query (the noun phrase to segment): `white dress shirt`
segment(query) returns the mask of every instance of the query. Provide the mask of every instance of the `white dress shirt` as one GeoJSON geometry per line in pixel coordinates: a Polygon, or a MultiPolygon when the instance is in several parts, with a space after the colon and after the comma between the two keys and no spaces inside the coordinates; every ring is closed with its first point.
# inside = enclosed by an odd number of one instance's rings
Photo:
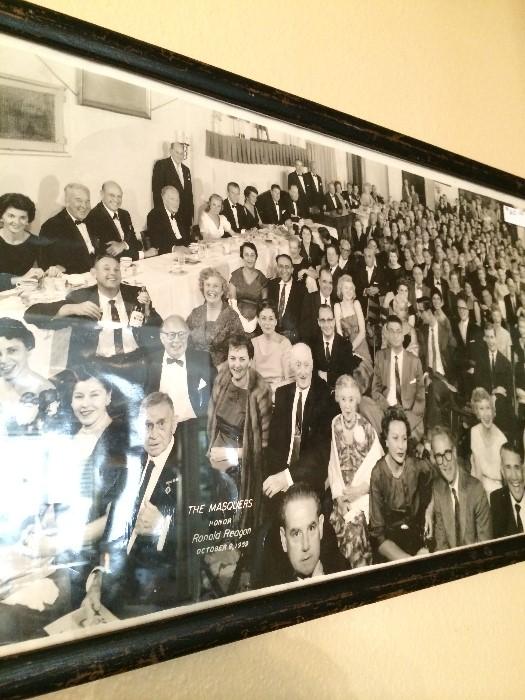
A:
{"type": "MultiPolygon", "coordinates": [[[[289,451],[287,460],[287,464],[290,464],[293,451],[295,430],[296,421],[297,407],[300,391],[302,394],[302,421],[304,424],[304,417],[306,401],[309,391],[311,385],[304,389],[300,389],[296,384],[296,386],[291,417],[291,437],[289,451]]],[[[293,480],[288,467],[285,471],[286,478],[289,486],[293,485],[293,480]]]]}
{"type": "Polygon", "coordinates": [[[175,362],[168,363],[169,355],[165,352],[163,358],[159,390],[169,395],[173,402],[177,419],[179,423],[196,417],[189,397],[187,377],[186,354],[179,358],[183,363],[182,366],[175,362]]]}
{"type": "Polygon", "coordinates": [[[454,488],[459,504],[459,467],[454,481],[452,484],[448,483],[449,491],[450,498],[452,502],[452,509],[455,514],[455,508],[456,506],[454,497],[452,491],[454,488]]]}
{"type": "Polygon", "coordinates": [[[182,168],[182,164],[178,163],[172,158],[172,161],[174,165],[176,171],[179,177],[180,183],[182,188],[184,189],[184,177],[182,168]]]}
{"type": "Polygon", "coordinates": [[[285,289],[285,296],[283,314],[283,316],[286,310],[291,289],[293,279],[292,278],[286,283],[281,280],[279,284],[279,297],[277,301],[279,307],[279,301],[281,297],[283,285],[285,289]]]}
{"type": "Polygon", "coordinates": [[[165,206],[165,209],[169,219],[171,227],[176,239],[178,240],[182,239],[182,236],[180,232],[176,218],[171,218],[172,216],[172,212],[170,212],[165,206]]]}
{"type": "Polygon", "coordinates": [[[433,327],[429,325],[428,344],[428,357],[429,361],[428,364],[431,369],[432,367],[432,359],[435,353],[436,356],[435,361],[435,368],[438,373],[444,376],[445,375],[439,346],[439,323],[436,321],[433,327]],[[432,345],[432,330],[433,328],[434,342],[434,348],[432,345]]]}
{"type": "Polygon", "coordinates": [[[300,182],[303,192],[306,193],[306,189],[304,181],[304,177],[303,174],[298,174],[298,178],[300,182]]]}
{"type": "MultiPolygon", "coordinates": [[[[121,241],[124,242],[125,236],[123,231],[118,213],[118,210],[117,212],[110,210],[103,202],[103,205],[109,215],[113,221],[113,222],[116,227],[120,237],[121,241]],[[115,214],[118,216],[115,218],[115,214]]],[[[130,248],[126,243],[126,249],[130,248]]]]}
{"type": "Polygon", "coordinates": [[[320,295],[320,304],[323,305],[327,305],[331,307],[332,307],[332,303],[331,302],[330,297],[325,297],[321,292],[320,295]]]}
{"type": "Polygon", "coordinates": [[[368,266],[366,266],[367,275],[368,283],[370,284],[374,271],[376,266],[374,265],[370,267],[368,266]]]}
{"type": "Polygon", "coordinates": [[[132,329],[129,325],[129,320],[124,301],[120,292],[113,298],[120,318],[120,323],[116,324],[112,319],[111,314],[110,297],[106,296],[99,289],[99,304],[102,312],[102,316],[99,322],[101,329],[99,336],[96,355],[106,357],[111,357],[116,354],[114,340],[114,330],[117,328],[122,328],[123,345],[124,353],[132,352],[138,348],[132,329]]]}
{"type": "Polygon", "coordinates": [[[239,227],[238,212],[237,206],[228,198],[228,202],[230,206],[235,221],[235,225],[237,228],[239,227]]]}
{"type": "Polygon", "coordinates": [[[463,342],[466,343],[467,341],[468,319],[460,321],[459,322],[458,326],[463,342]]]}
{"type": "MultiPolygon", "coordinates": [[[[174,445],[174,437],[172,437],[166,449],[156,457],[149,456],[143,470],[138,487],[139,491],[146,473],[146,466],[150,460],[154,463],[150,478],[145,490],[143,498],[139,507],[139,512],[149,502],[155,488],[160,477],[162,471],[174,445]]],[[[162,551],[171,519],[170,515],[164,517],[158,535],[157,545],[156,547],[157,551],[162,551]]],[[[136,540],[138,534],[134,524],[127,548],[128,555],[136,540]]]]}
{"type": "MultiPolygon", "coordinates": [[[[391,349],[390,362],[389,391],[386,399],[389,406],[393,406],[397,405],[395,374],[395,361],[396,353],[391,349]]],[[[400,380],[400,384],[402,383],[403,371],[403,360],[404,354],[402,349],[397,356],[398,360],[398,368],[400,380]]]]}
{"type": "MultiPolygon", "coordinates": [[[[84,221],[81,222],[83,223],[75,224],[81,235],[88,251],[91,255],[95,253],[94,247],[88,232],[87,227],[84,221]]],[[[76,219],[68,212],[68,213],[74,223],[75,223],[76,219]]]]}
{"type": "Polygon", "coordinates": [[[317,192],[319,191],[319,187],[318,176],[315,174],[311,173],[313,182],[316,190],[317,192]]]}
{"type": "Polygon", "coordinates": [[[509,490],[509,493],[511,500],[513,516],[517,526],[518,526],[516,509],[515,506],[518,505],[520,506],[520,512],[519,516],[520,516],[521,523],[525,531],[525,516],[524,512],[525,508],[525,498],[522,497],[521,501],[517,501],[509,490]]]}

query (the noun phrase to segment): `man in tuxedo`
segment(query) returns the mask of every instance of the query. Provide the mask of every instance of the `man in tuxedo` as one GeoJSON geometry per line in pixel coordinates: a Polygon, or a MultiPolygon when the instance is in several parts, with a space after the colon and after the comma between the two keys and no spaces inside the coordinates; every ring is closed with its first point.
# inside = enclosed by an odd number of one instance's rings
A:
{"type": "Polygon", "coordinates": [[[307,190],[309,190],[309,206],[311,210],[321,210],[323,205],[323,200],[324,196],[322,178],[316,173],[316,164],[312,161],[310,164],[309,172],[305,174],[305,178],[307,185],[307,190]]]}
{"type": "Polygon", "coordinates": [[[325,268],[321,268],[319,275],[319,290],[305,295],[301,312],[301,339],[309,345],[311,341],[318,332],[318,312],[321,305],[327,305],[333,309],[338,300],[333,287],[333,280],[329,269],[325,268]]]}
{"type": "Polygon", "coordinates": [[[458,383],[458,398],[462,404],[470,400],[471,393],[474,388],[473,377],[476,358],[479,353],[480,347],[483,340],[483,334],[480,328],[470,320],[467,298],[461,291],[456,298],[457,319],[451,322],[452,330],[455,341],[455,364],[457,369],[458,383]]]}
{"type": "Polygon", "coordinates": [[[377,264],[375,251],[373,247],[369,246],[364,251],[363,260],[359,262],[353,279],[355,284],[357,297],[361,304],[365,318],[374,317],[379,314],[379,297],[386,292],[386,281],[383,271],[377,264]]]}
{"type": "Polygon", "coordinates": [[[513,278],[509,276],[506,281],[507,288],[509,293],[504,298],[507,325],[510,332],[513,333],[517,322],[517,312],[519,305],[519,301],[516,290],[516,284],[513,278]]]}
{"type": "Polygon", "coordinates": [[[272,224],[277,225],[283,223],[287,217],[287,210],[286,203],[282,201],[281,194],[281,189],[279,185],[273,184],[269,191],[264,192],[257,198],[257,206],[262,222],[266,224],[272,224]]]}
{"type": "Polygon", "coordinates": [[[501,462],[501,472],[504,486],[490,493],[490,503],[494,537],[499,538],[524,532],[525,520],[525,471],[522,458],[518,451],[510,443],[506,443],[500,448],[501,462]]]}
{"type": "Polygon", "coordinates": [[[40,230],[40,237],[50,242],[44,249],[45,261],[43,265],[47,270],[49,276],[56,276],[61,273],[74,274],[89,272],[93,265],[97,246],[97,241],[93,230],[86,220],[90,210],[90,194],[88,188],[78,183],[70,183],[65,188],[65,207],[57,214],[45,221],[40,230]]]}
{"type": "Polygon", "coordinates": [[[180,201],[179,212],[180,225],[185,229],[190,230],[193,222],[194,212],[192,181],[190,169],[183,163],[187,155],[186,147],[183,143],[175,142],[170,145],[170,154],[168,158],[156,161],[153,168],[152,181],[153,204],[155,208],[163,208],[163,198],[162,191],[167,185],[175,187],[179,194],[180,201]]]}
{"type": "Polygon", "coordinates": [[[431,291],[427,284],[424,281],[424,277],[423,272],[420,266],[415,265],[412,270],[413,281],[409,285],[409,303],[416,309],[419,300],[423,298],[430,298],[431,291]]]}
{"type": "Polygon", "coordinates": [[[495,329],[491,322],[487,322],[484,327],[483,336],[484,343],[480,344],[475,361],[473,377],[473,386],[483,388],[494,397],[495,405],[495,423],[506,436],[509,441],[513,440],[515,429],[515,418],[512,405],[513,386],[511,365],[508,359],[498,350],[495,329]]]}
{"type": "Polygon", "coordinates": [[[121,284],[120,261],[107,255],[97,260],[93,269],[96,285],[71,291],[63,301],[35,304],[28,308],[24,317],[27,322],[46,329],[71,328],[67,366],[73,368],[89,360],[98,359],[102,367],[120,374],[119,368],[143,386],[144,350],[158,343],[158,330],[162,320],[152,306],[148,293],[139,287],[121,284]],[[143,306],[143,319],[136,318],[132,313],[137,302],[143,306]],[[143,373],[139,381],[138,373],[143,373]]]}
{"type": "Polygon", "coordinates": [[[228,197],[223,200],[222,214],[227,218],[234,232],[239,233],[244,227],[243,212],[244,210],[242,206],[239,202],[240,196],[240,188],[237,182],[229,182],[227,186],[228,197]]]}
{"type": "Polygon", "coordinates": [[[450,424],[450,412],[454,402],[453,396],[457,393],[456,384],[456,369],[454,361],[455,349],[454,339],[448,327],[437,322],[430,299],[424,299],[421,303],[421,314],[422,324],[418,330],[418,339],[420,351],[420,356],[427,393],[425,423],[427,427],[450,424]]]}
{"type": "Polygon", "coordinates": [[[97,241],[98,255],[106,253],[119,259],[124,256],[129,257],[135,260],[144,257],[142,245],[137,238],[129,212],[121,208],[123,193],[122,189],[116,182],[108,181],[103,184],[100,192],[101,200],[89,213],[86,219],[86,223],[94,234],[97,241]]]}
{"type": "Polygon", "coordinates": [[[306,176],[305,170],[302,161],[298,159],[295,162],[295,170],[288,174],[288,190],[292,197],[291,190],[292,186],[297,187],[297,201],[300,202],[302,208],[308,213],[308,205],[310,197],[309,186],[309,180],[306,176]]]}
{"type": "Polygon", "coordinates": [[[160,329],[160,338],[162,349],[153,348],[147,354],[147,372],[145,390],[146,395],[158,391],[168,394],[173,402],[179,427],[186,421],[198,417],[207,415],[208,404],[215,375],[209,353],[188,349],[189,328],[183,318],[173,314],[164,320],[160,329]]]}
{"type": "Polygon", "coordinates": [[[172,252],[173,246],[188,246],[190,242],[190,228],[184,222],[184,218],[180,210],[180,196],[178,191],[174,186],[168,185],[161,189],[162,204],[154,208],[147,214],[147,231],[150,238],[154,253],[161,255],[172,252]]]}
{"type": "Polygon", "coordinates": [[[367,242],[372,238],[377,241],[382,235],[382,227],[378,225],[376,212],[372,211],[369,216],[368,224],[364,230],[365,238],[367,242]]]}
{"type": "Polygon", "coordinates": [[[300,192],[297,185],[293,184],[289,187],[286,218],[290,218],[294,221],[298,221],[299,219],[308,217],[308,206],[306,198],[300,198],[300,192]]]}
{"type": "Polygon", "coordinates": [[[315,490],[321,497],[324,492],[330,451],[331,429],[331,420],[335,414],[328,385],[323,380],[313,373],[313,360],[310,348],[301,342],[292,347],[291,358],[291,367],[295,375],[295,382],[276,388],[275,405],[270,425],[270,436],[266,462],[269,474],[263,483],[263,492],[267,497],[272,498],[288,489],[292,484],[300,481],[305,482],[315,490]]]}
{"type": "Polygon", "coordinates": [[[381,435],[381,422],[385,411],[388,407],[397,405],[402,407],[409,421],[411,429],[411,436],[417,441],[423,436],[424,428],[423,421],[425,410],[425,388],[421,363],[418,357],[407,351],[403,347],[403,328],[401,320],[396,316],[392,315],[387,318],[385,329],[385,336],[389,347],[376,351],[371,392],[371,397],[362,397],[358,411],[371,422],[377,433],[381,435]]]}
{"type": "Polygon", "coordinates": [[[328,183],[328,190],[324,198],[324,207],[326,212],[337,211],[343,211],[345,208],[345,203],[336,192],[335,185],[334,181],[333,182],[328,183]]]}
{"type": "Polygon", "coordinates": [[[430,433],[430,441],[433,457],[441,476],[435,479],[433,485],[433,501],[434,537],[437,551],[483,542],[492,538],[492,527],[489,504],[481,482],[472,476],[458,464],[455,440],[450,431],[442,426],[435,426],[430,433]]]}
{"type": "Polygon", "coordinates": [[[337,379],[343,374],[351,375],[360,361],[353,354],[351,342],[342,338],[335,330],[335,320],[333,308],[323,303],[318,310],[318,331],[310,341],[315,373],[328,384],[329,388],[333,391],[337,379]]]}
{"type": "Polygon", "coordinates": [[[305,294],[305,288],[304,284],[294,281],[292,277],[293,271],[293,264],[291,258],[285,254],[279,254],[276,259],[278,277],[269,281],[268,286],[268,299],[277,309],[278,315],[277,331],[287,337],[292,344],[299,340],[300,332],[301,312],[305,294]]]}
{"type": "Polygon", "coordinates": [[[357,264],[357,259],[352,253],[352,246],[350,241],[344,238],[340,241],[339,248],[340,254],[338,263],[341,270],[341,274],[347,274],[353,277],[357,264]]]}
{"type": "MultiPolygon", "coordinates": [[[[156,392],[147,396],[141,404],[139,418],[140,431],[143,435],[143,448],[130,456],[128,483],[124,495],[117,507],[110,536],[105,569],[96,571],[96,575],[102,576],[101,589],[101,600],[117,617],[124,619],[174,607],[190,599],[192,594],[192,553],[190,544],[184,481],[180,469],[181,463],[174,434],[177,424],[173,403],[166,393],[156,392]]],[[[96,610],[101,601],[96,599],[96,587],[90,586],[87,603],[96,610]]]]}
{"type": "Polygon", "coordinates": [[[359,188],[358,184],[354,184],[348,183],[348,199],[349,205],[351,210],[355,210],[359,208],[360,204],[360,197],[359,188]]]}

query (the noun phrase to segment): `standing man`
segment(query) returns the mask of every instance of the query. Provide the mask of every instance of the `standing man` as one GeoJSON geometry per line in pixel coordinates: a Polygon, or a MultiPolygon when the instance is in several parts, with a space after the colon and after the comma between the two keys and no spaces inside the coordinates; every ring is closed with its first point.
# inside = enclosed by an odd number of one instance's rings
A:
{"type": "Polygon", "coordinates": [[[309,189],[309,206],[311,210],[322,210],[324,196],[322,178],[317,174],[316,163],[312,161],[310,164],[309,172],[305,176],[307,184],[307,189],[309,189]]]}
{"type": "Polygon", "coordinates": [[[185,224],[180,209],[180,196],[178,191],[174,186],[166,185],[161,192],[162,202],[161,206],[153,208],[147,215],[147,231],[150,237],[153,251],[161,255],[172,252],[172,246],[188,246],[190,241],[190,228],[185,224]]]}
{"type": "Polygon", "coordinates": [[[292,277],[293,271],[293,264],[289,255],[279,254],[276,259],[278,277],[269,281],[268,286],[268,299],[278,311],[277,326],[277,332],[286,336],[293,345],[299,340],[300,332],[301,312],[305,295],[305,288],[304,284],[294,281],[292,277]]]}
{"type": "Polygon", "coordinates": [[[308,204],[310,199],[309,180],[306,176],[302,161],[298,159],[295,162],[295,170],[288,174],[288,190],[290,191],[292,186],[297,187],[298,200],[302,209],[308,210],[308,204]]]}
{"type": "Polygon", "coordinates": [[[179,194],[180,202],[180,222],[186,229],[190,230],[193,222],[194,212],[192,182],[190,170],[183,162],[186,158],[187,154],[185,145],[179,142],[173,142],[170,147],[170,154],[168,158],[156,161],[153,168],[152,181],[153,203],[155,207],[160,207],[162,203],[162,189],[168,185],[175,187],[179,194]]]}
{"type": "Polygon", "coordinates": [[[403,348],[403,328],[401,320],[396,316],[392,315],[387,318],[385,329],[385,335],[388,344],[387,348],[376,351],[371,393],[371,398],[364,396],[361,400],[359,410],[373,425],[377,433],[381,435],[381,423],[384,413],[388,406],[401,406],[407,416],[411,429],[411,436],[417,440],[422,437],[424,428],[423,421],[425,409],[425,389],[420,359],[403,348]]]}
{"type": "Polygon", "coordinates": [[[503,537],[524,532],[525,522],[525,472],[521,455],[512,445],[506,443],[500,448],[501,462],[501,472],[504,486],[490,493],[490,500],[493,528],[493,534],[495,538],[503,537]]]}
{"type": "Polygon", "coordinates": [[[96,237],[98,246],[98,254],[108,254],[119,259],[123,256],[130,257],[134,260],[144,257],[142,250],[142,245],[137,238],[129,212],[121,208],[123,193],[122,189],[115,181],[107,181],[102,186],[100,194],[101,200],[89,213],[86,219],[87,224],[96,237]]]}
{"type": "Polygon", "coordinates": [[[93,266],[97,245],[95,234],[86,219],[90,211],[90,194],[87,187],[78,183],[70,183],[64,188],[65,198],[65,207],[59,213],[45,221],[41,228],[40,236],[50,242],[45,251],[45,262],[42,266],[47,269],[48,276],[56,276],[62,273],[72,274],[89,272],[93,266]]]}
{"type": "Polygon", "coordinates": [[[331,423],[334,413],[329,387],[323,380],[313,373],[313,360],[310,348],[301,342],[292,347],[291,360],[291,367],[295,375],[295,382],[276,388],[275,407],[272,415],[267,460],[269,475],[263,483],[263,492],[269,499],[286,490],[294,483],[301,481],[306,482],[321,496],[324,492],[330,451],[331,423]]]}
{"type": "Polygon", "coordinates": [[[492,538],[492,528],[489,504],[481,482],[472,476],[458,464],[454,438],[448,428],[436,426],[430,431],[430,441],[433,457],[442,478],[435,478],[433,485],[433,499],[434,535],[437,550],[444,550],[485,541],[492,538]]]}

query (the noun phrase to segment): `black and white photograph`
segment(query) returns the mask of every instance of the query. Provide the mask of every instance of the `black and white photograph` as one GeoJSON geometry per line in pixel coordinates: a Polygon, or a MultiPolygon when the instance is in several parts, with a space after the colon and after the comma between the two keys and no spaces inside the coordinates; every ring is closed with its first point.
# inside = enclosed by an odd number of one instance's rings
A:
{"type": "Polygon", "coordinates": [[[439,553],[524,533],[525,517],[525,201],[400,159],[187,91],[0,34],[0,158],[0,443],[4,463],[17,467],[3,473],[0,494],[0,657],[135,625],[336,577],[347,579],[382,566],[386,579],[391,568],[417,557],[437,561],[439,553]]]}

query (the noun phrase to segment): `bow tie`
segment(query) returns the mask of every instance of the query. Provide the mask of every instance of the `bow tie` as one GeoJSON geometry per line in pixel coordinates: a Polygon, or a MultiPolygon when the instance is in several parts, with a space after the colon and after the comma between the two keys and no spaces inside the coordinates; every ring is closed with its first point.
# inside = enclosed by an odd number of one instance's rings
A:
{"type": "Polygon", "coordinates": [[[175,363],[179,366],[181,367],[185,365],[184,364],[183,360],[172,358],[167,357],[167,364],[169,365],[175,363]]]}
{"type": "Polygon", "coordinates": [[[78,226],[79,225],[85,222],[84,221],[84,220],[75,219],[74,223],[78,226]]]}
{"type": "Polygon", "coordinates": [[[231,206],[232,209],[237,209],[237,206],[239,205],[235,204],[232,203],[231,206]]]}
{"type": "Polygon", "coordinates": [[[116,211],[113,216],[113,220],[118,220],[119,218],[118,214],[116,211]]]}
{"type": "Polygon", "coordinates": [[[174,213],[170,214],[170,216],[171,220],[175,220],[176,219],[176,215],[177,214],[174,213]]]}

